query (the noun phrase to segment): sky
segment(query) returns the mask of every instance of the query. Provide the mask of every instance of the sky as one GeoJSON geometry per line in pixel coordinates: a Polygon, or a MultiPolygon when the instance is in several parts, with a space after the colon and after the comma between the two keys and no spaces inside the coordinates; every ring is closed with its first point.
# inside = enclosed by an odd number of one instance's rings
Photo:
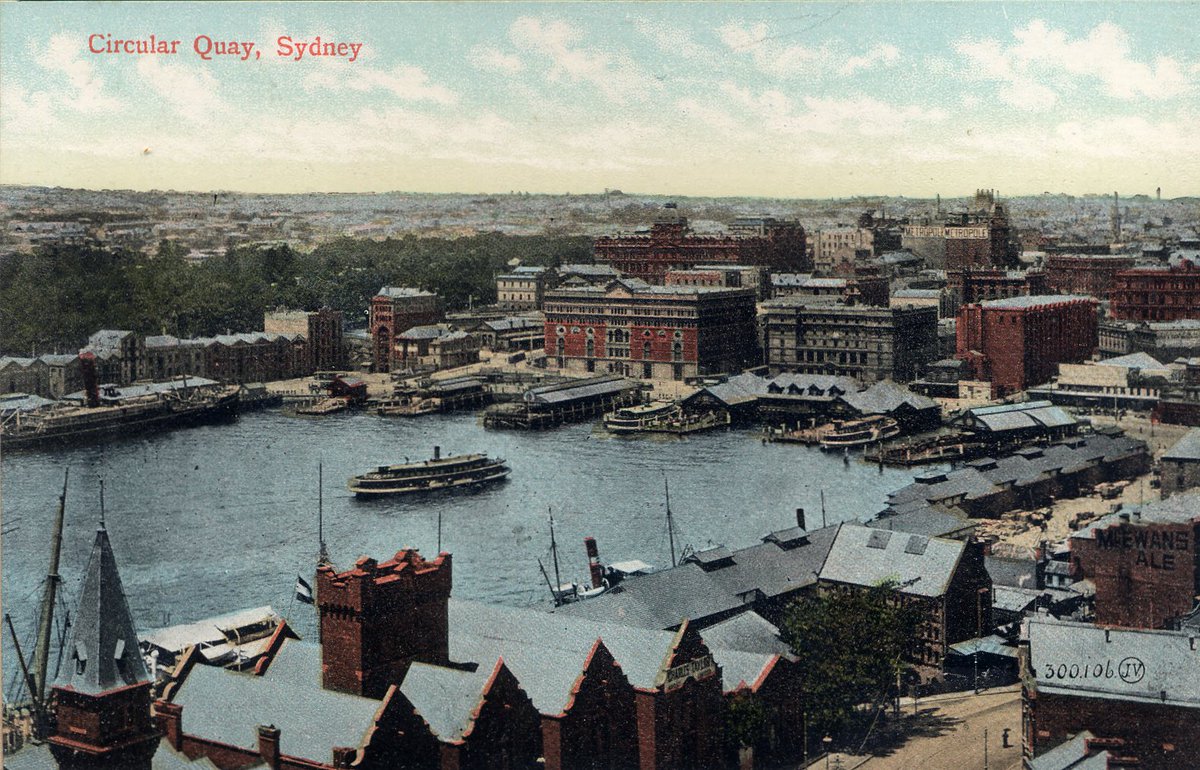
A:
{"type": "Polygon", "coordinates": [[[1008,196],[1048,192],[1189,195],[1200,194],[1200,1],[1168,3],[724,3],[558,3],[68,4],[0,3],[0,183],[112,189],[268,192],[599,192],[606,189],[672,195],[824,198],[856,195],[957,196],[985,186],[1008,196]],[[102,53],[109,40],[149,40],[180,40],[175,54],[102,53]],[[298,42],[334,43],[332,56],[313,56],[279,45],[283,36],[298,42]]]}

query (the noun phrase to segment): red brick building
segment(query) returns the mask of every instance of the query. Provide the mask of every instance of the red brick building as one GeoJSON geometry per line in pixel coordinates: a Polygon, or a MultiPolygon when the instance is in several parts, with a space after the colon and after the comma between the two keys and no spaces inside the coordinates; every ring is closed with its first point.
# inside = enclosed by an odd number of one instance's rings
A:
{"type": "Polygon", "coordinates": [[[1046,295],[1050,293],[1046,272],[1038,270],[1026,271],[966,268],[961,270],[947,270],[947,288],[955,294],[959,304],[969,304],[1012,297],[1046,295]]]}
{"type": "Polygon", "coordinates": [[[1133,767],[1156,770],[1200,767],[1200,668],[1195,631],[1158,631],[1111,628],[1096,624],[1062,621],[1037,616],[1027,621],[1028,645],[1022,656],[1024,685],[1022,691],[1023,752],[1027,763],[1086,730],[1091,735],[1090,748],[1107,750],[1111,758],[1108,767],[1133,767]]]}
{"type": "Polygon", "coordinates": [[[1200,594],[1197,541],[1200,536],[1200,493],[1186,492],[1144,506],[1140,512],[1113,514],[1074,534],[1070,540],[1072,565],[1078,577],[1094,582],[1096,622],[1105,625],[1155,629],[1171,627],[1177,619],[1192,611],[1200,594]]]}
{"type": "Polygon", "coordinates": [[[545,352],[560,369],[582,372],[606,372],[647,379],[681,379],[720,372],[738,372],[760,361],[754,289],[730,289],[696,286],[649,286],[639,281],[616,281],[605,287],[581,287],[548,292],[545,301],[545,352]]]}
{"type": "Polygon", "coordinates": [[[1115,283],[1117,274],[1133,267],[1135,262],[1133,257],[1124,255],[1058,254],[1049,254],[1046,259],[1046,271],[1050,288],[1058,293],[1088,295],[1107,300],[1115,283]]]}
{"type": "Polygon", "coordinates": [[[957,323],[957,358],[966,360],[974,379],[991,381],[993,397],[1015,392],[1049,381],[1056,374],[1058,363],[1076,363],[1088,359],[1098,344],[1097,299],[1078,295],[1014,297],[963,306],[959,313],[957,323]]]}
{"type": "Polygon", "coordinates": [[[973,268],[1003,267],[1015,264],[1015,251],[1011,243],[1012,233],[1006,209],[996,201],[993,190],[979,190],[967,212],[941,213],[924,221],[903,225],[902,247],[924,258],[929,267],[950,270],[973,268]]]}
{"type": "Polygon", "coordinates": [[[597,263],[609,265],[626,277],[640,279],[653,284],[662,284],[668,271],[675,269],[689,269],[702,264],[765,266],[774,272],[800,272],[810,269],[811,262],[806,253],[806,237],[804,229],[798,222],[778,220],[771,218],[739,218],[721,235],[697,235],[689,229],[687,218],[676,215],[654,222],[648,233],[600,237],[594,242],[594,258],[597,263]]]}
{"type": "Polygon", "coordinates": [[[1200,269],[1192,261],[1186,260],[1177,265],[1132,268],[1116,274],[1111,293],[1111,316],[1123,320],[1158,321],[1169,321],[1200,318],[1200,269]]]}
{"type": "Polygon", "coordinates": [[[365,556],[357,561],[353,569],[339,573],[327,562],[318,566],[316,588],[322,650],[322,687],[373,698],[381,698],[391,684],[401,680],[413,661],[440,664],[448,662],[447,603],[452,583],[451,554],[445,553],[428,562],[415,551],[405,549],[383,564],[365,556]]]}
{"type": "Polygon", "coordinates": [[[413,288],[384,286],[371,301],[369,317],[370,332],[372,337],[374,365],[377,372],[390,372],[396,356],[395,347],[396,337],[412,327],[435,324],[444,318],[440,300],[436,294],[413,288]]]}

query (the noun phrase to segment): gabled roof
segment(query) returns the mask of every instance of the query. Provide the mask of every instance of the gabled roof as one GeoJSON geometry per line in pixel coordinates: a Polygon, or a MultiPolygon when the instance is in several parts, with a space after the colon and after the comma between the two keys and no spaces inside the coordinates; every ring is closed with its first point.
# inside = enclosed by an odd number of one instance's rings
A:
{"type": "Polygon", "coordinates": [[[1182,438],[1163,454],[1162,459],[1167,460],[1200,460],[1200,428],[1192,428],[1182,438]]]}
{"type": "Polygon", "coordinates": [[[820,574],[820,579],[867,587],[875,586],[886,580],[893,580],[903,585],[902,592],[927,597],[937,597],[944,594],[966,546],[962,541],[934,538],[842,523],[820,574]]]}
{"type": "Polygon", "coordinates": [[[359,747],[386,703],[364,697],[323,689],[321,685],[321,650],[317,644],[286,639],[264,674],[258,675],[205,665],[194,665],[171,697],[171,701],[184,707],[184,729],[188,734],[258,752],[257,725],[272,724],[281,730],[280,749],[282,754],[317,762],[330,763],[334,747],[359,747]]]}
{"type": "Polygon", "coordinates": [[[1105,366],[1112,366],[1133,369],[1158,369],[1163,368],[1163,364],[1150,355],[1144,352],[1135,353],[1103,360],[1099,363],[1105,366]]]}
{"type": "Polygon", "coordinates": [[[379,291],[376,296],[392,298],[421,297],[428,297],[437,296],[432,293],[421,289],[406,287],[395,287],[383,286],[379,291]]]}
{"type": "Polygon", "coordinates": [[[1107,750],[1090,755],[1088,751],[1088,741],[1095,737],[1092,733],[1085,730],[1051,750],[1027,761],[1029,770],[1108,770],[1110,754],[1107,750]]]}
{"type": "Polygon", "coordinates": [[[150,680],[142,658],[134,625],[106,530],[102,526],[97,532],[85,575],[70,640],[65,650],[67,657],[55,686],[95,695],[150,680]]]}
{"type": "Polygon", "coordinates": [[[410,666],[400,687],[400,691],[409,701],[439,739],[446,742],[458,741],[470,730],[495,677],[505,665],[499,658],[487,666],[481,666],[474,672],[417,662],[410,666]]]}

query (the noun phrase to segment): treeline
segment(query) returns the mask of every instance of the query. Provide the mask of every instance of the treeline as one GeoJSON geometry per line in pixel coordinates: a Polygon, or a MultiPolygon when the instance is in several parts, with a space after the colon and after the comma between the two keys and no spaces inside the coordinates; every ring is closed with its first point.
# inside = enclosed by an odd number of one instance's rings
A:
{"type": "Polygon", "coordinates": [[[344,311],[348,326],[365,325],[369,300],[382,285],[414,286],[438,293],[450,309],[495,302],[495,279],[515,257],[527,265],[553,265],[591,261],[591,240],[586,237],[479,235],[454,239],[407,237],[382,241],[340,239],[303,254],[285,246],[250,246],[235,248],[195,266],[187,264],[180,246],[165,241],[154,256],[91,245],[46,247],[29,254],[15,254],[0,260],[0,351],[10,355],[77,350],[97,328],[124,328],[145,334],[171,334],[183,337],[260,329],[264,311],[280,306],[308,310],[326,305],[344,311]]]}

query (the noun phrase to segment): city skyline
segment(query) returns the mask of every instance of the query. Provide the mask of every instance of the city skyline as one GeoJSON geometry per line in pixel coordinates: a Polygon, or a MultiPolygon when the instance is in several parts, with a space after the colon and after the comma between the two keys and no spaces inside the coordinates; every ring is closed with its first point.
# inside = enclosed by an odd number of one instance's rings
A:
{"type": "Polygon", "coordinates": [[[0,183],[110,189],[232,190],[242,192],[598,192],[607,188],[663,195],[831,198],[855,195],[962,196],[983,184],[1009,196],[1048,192],[1190,195],[1200,177],[1200,138],[1196,137],[1200,50],[1187,22],[1194,2],[1158,4],[853,4],[420,4],[355,6],[300,5],[206,6],[73,6],[70,19],[53,7],[4,5],[0,30],[0,183]],[[172,54],[101,53],[112,39],[150,40],[179,42],[172,54]],[[237,55],[201,57],[205,36],[215,44],[237,41],[237,55]],[[295,58],[319,35],[333,56],[295,58]]]}

